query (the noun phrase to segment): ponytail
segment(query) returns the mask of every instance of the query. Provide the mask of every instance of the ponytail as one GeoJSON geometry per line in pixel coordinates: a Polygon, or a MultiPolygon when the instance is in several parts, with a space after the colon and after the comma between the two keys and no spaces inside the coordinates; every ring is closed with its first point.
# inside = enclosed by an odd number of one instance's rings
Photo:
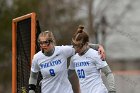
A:
{"type": "Polygon", "coordinates": [[[89,38],[86,32],[84,32],[84,26],[83,25],[79,25],[79,26],[76,32],[73,36],[72,40],[79,41],[81,41],[83,43],[89,42],[89,38]]]}

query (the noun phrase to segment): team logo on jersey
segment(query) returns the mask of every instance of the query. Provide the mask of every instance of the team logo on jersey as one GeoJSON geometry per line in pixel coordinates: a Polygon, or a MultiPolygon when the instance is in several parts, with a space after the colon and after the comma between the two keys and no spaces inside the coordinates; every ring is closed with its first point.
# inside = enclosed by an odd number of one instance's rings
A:
{"type": "Polygon", "coordinates": [[[90,62],[89,64],[89,61],[85,61],[81,62],[75,62],[75,67],[84,66],[89,66],[90,62]]]}
{"type": "Polygon", "coordinates": [[[54,60],[56,61],[52,61],[47,63],[41,63],[40,66],[41,69],[49,67],[58,65],[62,63],[61,60],[54,60]]]}

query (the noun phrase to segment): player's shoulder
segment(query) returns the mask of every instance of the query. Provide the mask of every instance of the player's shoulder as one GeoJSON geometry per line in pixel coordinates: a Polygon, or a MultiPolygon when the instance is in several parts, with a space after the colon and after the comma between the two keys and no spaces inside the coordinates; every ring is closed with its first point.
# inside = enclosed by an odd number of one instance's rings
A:
{"type": "Polygon", "coordinates": [[[41,57],[42,55],[43,57],[43,55],[42,51],[40,51],[36,53],[33,57],[35,59],[37,59],[41,57]]]}
{"type": "Polygon", "coordinates": [[[73,50],[72,46],[67,45],[64,45],[60,46],[55,46],[56,48],[54,49],[59,50],[62,52],[74,51],[74,48],[73,50]]]}
{"type": "Polygon", "coordinates": [[[71,60],[72,60],[76,59],[80,57],[77,52],[76,55],[75,53],[72,57],[71,55],[71,60]]]}
{"type": "Polygon", "coordinates": [[[87,52],[89,53],[87,54],[95,57],[99,55],[98,53],[99,52],[91,48],[90,47],[88,51],[87,52]]]}
{"type": "Polygon", "coordinates": [[[70,45],[61,45],[63,46],[58,46],[56,47],[65,48],[72,48],[72,46],[70,45]]]}
{"type": "Polygon", "coordinates": [[[70,60],[73,61],[75,57],[75,55],[74,55],[70,57],[70,60]]]}
{"type": "Polygon", "coordinates": [[[72,46],[68,45],[64,45],[60,46],[55,46],[55,48],[60,49],[68,48],[72,48],[72,46]]]}
{"type": "Polygon", "coordinates": [[[55,50],[60,50],[61,48],[61,46],[55,46],[55,50]]]}
{"type": "Polygon", "coordinates": [[[58,51],[56,52],[61,51],[66,48],[65,47],[65,46],[55,46],[55,52],[58,51]]]}
{"type": "Polygon", "coordinates": [[[88,52],[96,54],[97,53],[99,52],[91,48],[89,48],[88,52]]]}

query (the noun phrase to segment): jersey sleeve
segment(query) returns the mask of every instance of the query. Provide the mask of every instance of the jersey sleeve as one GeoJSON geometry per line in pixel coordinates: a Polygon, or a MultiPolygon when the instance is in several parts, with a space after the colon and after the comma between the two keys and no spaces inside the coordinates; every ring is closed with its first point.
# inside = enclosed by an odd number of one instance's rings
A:
{"type": "Polygon", "coordinates": [[[32,62],[31,69],[32,72],[39,72],[40,69],[38,63],[37,64],[37,59],[34,55],[32,62]]]}
{"type": "Polygon", "coordinates": [[[63,53],[67,58],[70,57],[75,54],[75,52],[74,48],[71,47],[73,46],[67,46],[69,45],[65,46],[62,46],[62,51],[63,53]]]}
{"type": "Polygon", "coordinates": [[[100,69],[108,65],[106,61],[102,61],[102,60],[99,54],[98,53],[97,51],[95,54],[95,57],[93,57],[93,61],[94,61],[97,68],[98,69],[100,69]]]}
{"type": "Polygon", "coordinates": [[[72,58],[71,56],[70,61],[69,69],[74,70],[75,68],[75,66],[73,62],[73,56],[72,58]]]}

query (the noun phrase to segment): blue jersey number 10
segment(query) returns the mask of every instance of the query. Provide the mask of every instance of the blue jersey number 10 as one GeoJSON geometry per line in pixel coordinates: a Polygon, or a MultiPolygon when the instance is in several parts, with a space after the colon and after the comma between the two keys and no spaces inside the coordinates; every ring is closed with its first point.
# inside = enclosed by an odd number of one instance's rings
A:
{"type": "Polygon", "coordinates": [[[51,76],[55,76],[55,74],[54,69],[50,69],[49,71],[51,76]]]}
{"type": "Polygon", "coordinates": [[[83,69],[79,70],[77,70],[78,77],[81,78],[85,78],[85,74],[83,69]]]}

